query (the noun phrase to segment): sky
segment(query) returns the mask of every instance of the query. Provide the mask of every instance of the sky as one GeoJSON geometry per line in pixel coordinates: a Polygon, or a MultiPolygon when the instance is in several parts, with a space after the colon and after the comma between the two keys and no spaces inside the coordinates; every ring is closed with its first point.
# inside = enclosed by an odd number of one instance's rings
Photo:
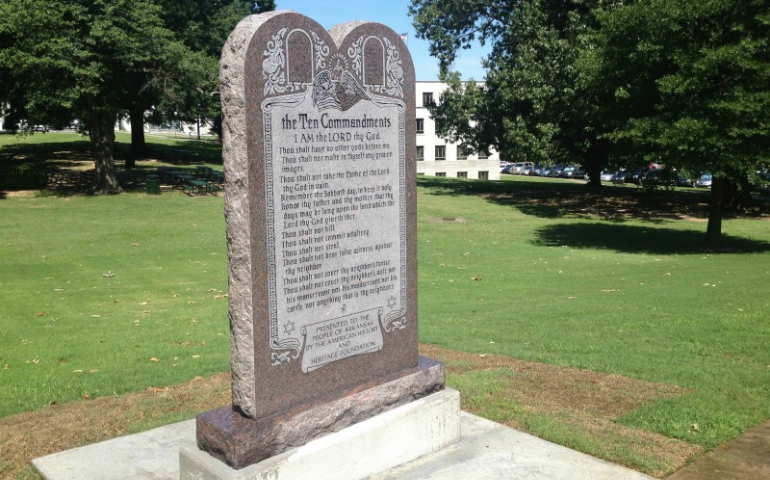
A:
{"type": "MultiPolygon", "coordinates": [[[[290,10],[312,18],[328,30],[338,24],[358,20],[370,21],[382,23],[400,34],[407,33],[407,44],[414,63],[417,81],[438,80],[438,60],[429,55],[429,45],[427,41],[418,39],[412,24],[412,17],[408,15],[409,0],[276,0],[277,10],[290,10]]],[[[479,81],[484,79],[484,70],[480,62],[490,49],[476,45],[471,50],[462,50],[454,65],[454,70],[459,70],[464,80],[472,78],[479,81]]]]}

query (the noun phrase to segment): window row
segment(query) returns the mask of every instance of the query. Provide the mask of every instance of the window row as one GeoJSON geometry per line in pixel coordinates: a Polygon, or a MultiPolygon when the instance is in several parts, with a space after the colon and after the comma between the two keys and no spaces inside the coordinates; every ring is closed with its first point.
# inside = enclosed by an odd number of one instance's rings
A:
{"type": "MultiPolygon", "coordinates": [[[[446,145],[439,145],[434,147],[434,159],[437,161],[441,161],[446,160],[446,145]]],[[[470,152],[470,150],[461,145],[456,145],[456,156],[457,160],[467,160],[470,152]]],[[[425,146],[416,146],[416,157],[417,161],[425,161],[425,146]]],[[[478,159],[489,159],[488,155],[484,152],[479,152],[478,159]]]]}
{"type": "MultiPolygon", "coordinates": [[[[489,180],[489,171],[478,171],[478,180],[489,180]]],[[[457,171],[457,178],[468,178],[468,171],[457,171]]],[[[437,177],[447,177],[446,172],[436,172],[435,175],[437,177]]]]}

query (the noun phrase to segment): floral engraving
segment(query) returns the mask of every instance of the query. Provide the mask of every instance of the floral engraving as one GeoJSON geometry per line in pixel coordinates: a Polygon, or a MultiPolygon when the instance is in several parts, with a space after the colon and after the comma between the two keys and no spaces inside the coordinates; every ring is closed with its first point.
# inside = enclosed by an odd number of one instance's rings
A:
{"type": "Polygon", "coordinates": [[[319,37],[316,33],[311,31],[311,34],[315,43],[315,49],[314,47],[316,65],[315,66],[315,71],[321,71],[326,68],[326,64],[325,59],[329,55],[330,51],[324,40],[319,37]]]}
{"type": "Polygon", "coordinates": [[[387,94],[403,98],[404,71],[401,65],[402,61],[398,50],[394,44],[390,42],[387,38],[383,38],[387,46],[387,59],[386,63],[387,79],[387,88],[385,91],[387,94]]]}
{"type": "Polygon", "coordinates": [[[263,61],[263,77],[265,81],[264,95],[274,95],[278,93],[282,93],[286,91],[285,83],[286,81],[286,57],[284,51],[284,38],[289,28],[284,27],[275,34],[267,44],[267,49],[262,53],[266,57],[263,61]]]}
{"type": "Polygon", "coordinates": [[[362,61],[364,37],[360,36],[348,49],[348,56],[352,59],[353,65],[352,65],[355,72],[359,78],[363,76],[363,61],[362,61]]]}
{"type": "Polygon", "coordinates": [[[274,366],[280,365],[284,363],[289,363],[290,361],[299,357],[302,346],[299,341],[293,338],[290,338],[279,341],[273,338],[271,341],[271,348],[279,352],[271,352],[271,365],[274,366]]]}

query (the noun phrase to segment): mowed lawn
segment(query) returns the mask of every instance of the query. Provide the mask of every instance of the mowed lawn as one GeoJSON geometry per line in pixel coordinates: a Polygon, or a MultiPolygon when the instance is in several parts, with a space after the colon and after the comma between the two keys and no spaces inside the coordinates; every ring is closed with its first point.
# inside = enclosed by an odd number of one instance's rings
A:
{"type": "MultiPolygon", "coordinates": [[[[706,193],[690,191],[678,194],[700,199],[686,212],[667,206],[672,194],[658,191],[659,200],[651,202],[632,187],[606,187],[606,194],[622,189],[621,201],[608,206],[598,199],[570,204],[585,192],[585,185],[516,177],[512,181],[486,185],[425,178],[419,195],[420,341],[470,352],[493,353],[551,364],[572,366],[684,387],[692,393],[644,406],[617,420],[624,425],[639,427],[710,448],[770,417],[770,222],[766,217],[725,220],[727,254],[699,250],[705,235],[705,210],[698,219],[685,214],[697,213],[697,202],[706,201],[706,193]],[[641,207],[645,221],[616,216],[628,204],[641,207]],[[658,216],[650,215],[656,203],[662,208],[658,216]],[[602,220],[610,211],[614,219],[602,220]]],[[[496,411],[497,421],[510,421],[505,412],[496,411]]]]}
{"type": "MultiPolygon", "coordinates": [[[[631,188],[610,188],[586,201],[584,185],[518,177],[495,183],[421,178],[418,182],[419,321],[421,342],[480,355],[495,354],[554,365],[571,366],[682,387],[686,394],[649,403],[619,418],[617,422],[711,448],[770,417],[770,226],[764,210],[749,218],[728,218],[724,224],[726,249],[718,253],[699,250],[706,226],[700,209],[706,192],[660,192],[649,198],[631,188]],[[691,202],[687,210],[677,207],[682,201],[691,202]]],[[[64,403],[175,384],[229,370],[225,236],[222,198],[166,192],[157,197],[135,192],[113,196],[47,195],[34,192],[4,192],[0,208],[0,417],[64,403]]],[[[451,374],[448,381],[472,402],[489,381],[481,375],[475,380],[451,374]]],[[[476,412],[508,424],[520,411],[478,401],[476,412]]],[[[526,428],[547,436],[554,420],[529,421],[526,428]]]]}

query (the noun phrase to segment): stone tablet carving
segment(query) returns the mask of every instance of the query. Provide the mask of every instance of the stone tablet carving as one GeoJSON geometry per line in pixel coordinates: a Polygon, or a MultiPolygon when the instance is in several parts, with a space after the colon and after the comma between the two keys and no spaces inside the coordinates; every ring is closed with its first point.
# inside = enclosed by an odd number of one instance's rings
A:
{"type": "Polygon", "coordinates": [[[351,22],[327,31],[313,20],[293,12],[276,12],[246,18],[231,35],[222,57],[222,90],[227,231],[229,262],[231,343],[234,406],[245,415],[256,420],[339,395],[361,386],[415,371],[418,363],[417,339],[415,191],[414,72],[411,58],[399,35],[381,24],[351,22]]]}

